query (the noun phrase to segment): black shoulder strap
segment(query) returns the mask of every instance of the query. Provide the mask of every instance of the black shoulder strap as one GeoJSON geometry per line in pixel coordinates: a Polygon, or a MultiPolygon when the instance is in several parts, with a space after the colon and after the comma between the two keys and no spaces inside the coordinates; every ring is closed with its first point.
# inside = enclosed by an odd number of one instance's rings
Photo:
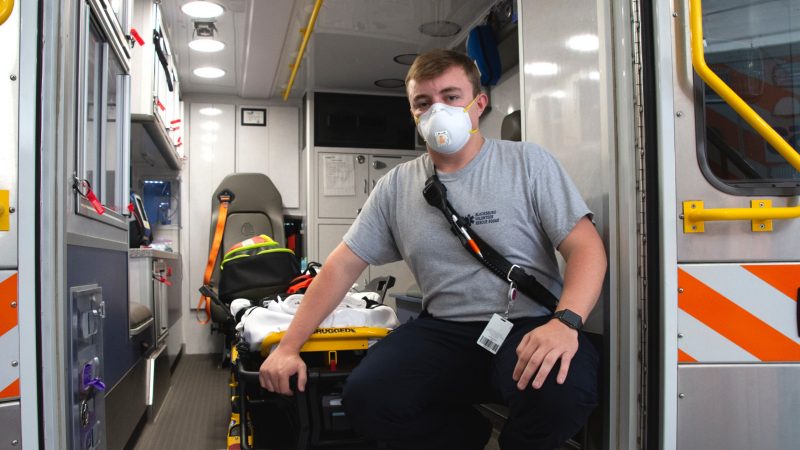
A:
{"type": "Polygon", "coordinates": [[[448,201],[444,184],[439,180],[434,167],[434,173],[426,182],[423,194],[427,202],[441,211],[449,224],[452,232],[457,236],[469,253],[496,275],[502,279],[515,284],[518,289],[530,298],[547,307],[550,311],[554,311],[558,302],[557,298],[532,275],[528,274],[520,267],[511,263],[501,254],[496,251],[471,228],[468,222],[463,220],[448,201]]]}

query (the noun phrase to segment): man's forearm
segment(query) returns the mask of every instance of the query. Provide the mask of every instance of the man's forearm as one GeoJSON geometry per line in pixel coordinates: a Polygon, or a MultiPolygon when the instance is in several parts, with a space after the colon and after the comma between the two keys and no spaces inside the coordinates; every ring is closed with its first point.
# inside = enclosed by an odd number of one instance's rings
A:
{"type": "Polygon", "coordinates": [[[280,349],[297,352],[323,320],[332,312],[341,301],[361,272],[366,268],[367,264],[355,255],[343,242],[329,256],[324,267],[316,277],[309,287],[295,315],[289,328],[279,344],[280,349]]]}

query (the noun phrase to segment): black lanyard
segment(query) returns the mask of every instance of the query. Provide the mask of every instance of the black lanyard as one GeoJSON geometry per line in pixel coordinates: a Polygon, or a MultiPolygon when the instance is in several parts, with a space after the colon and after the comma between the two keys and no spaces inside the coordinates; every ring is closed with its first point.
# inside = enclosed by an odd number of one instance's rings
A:
{"type": "Polygon", "coordinates": [[[478,235],[470,226],[469,222],[464,220],[454,209],[447,199],[447,189],[439,179],[434,166],[433,174],[426,182],[423,191],[423,195],[428,203],[443,213],[452,231],[469,253],[500,278],[507,281],[530,298],[546,307],[551,311],[555,311],[558,299],[532,275],[528,274],[519,266],[511,263],[502,255],[496,251],[478,235]]]}

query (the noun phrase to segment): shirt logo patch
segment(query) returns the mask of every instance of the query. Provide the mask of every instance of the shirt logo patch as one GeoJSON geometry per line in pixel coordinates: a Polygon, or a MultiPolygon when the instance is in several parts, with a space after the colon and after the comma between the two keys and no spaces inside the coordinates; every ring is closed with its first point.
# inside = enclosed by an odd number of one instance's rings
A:
{"type": "Polygon", "coordinates": [[[496,223],[500,223],[500,218],[496,216],[498,211],[494,210],[490,210],[486,211],[483,211],[468,215],[464,218],[469,222],[470,226],[475,225],[480,225],[496,223]]]}

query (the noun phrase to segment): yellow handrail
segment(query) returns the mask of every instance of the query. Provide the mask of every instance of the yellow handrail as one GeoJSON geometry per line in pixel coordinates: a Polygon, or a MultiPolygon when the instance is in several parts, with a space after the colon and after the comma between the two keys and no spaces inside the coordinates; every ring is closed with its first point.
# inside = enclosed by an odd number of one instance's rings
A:
{"type": "Polygon", "coordinates": [[[304,35],[296,58],[294,64],[291,65],[292,69],[287,86],[283,93],[283,101],[287,100],[292,87],[307,45],[314,27],[316,20],[318,14],[324,0],[317,0],[312,11],[307,27],[305,29],[304,35]]]}
{"type": "Polygon", "coordinates": [[[750,208],[723,208],[705,209],[703,201],[683,201],[684,233],[704,233],[704,222],[709,221],[751,220],[751,230],[755,232],[763,232],[772,231],[772,220],[785,219],[795,219],[800,218],[800,206],[784,207],[772,207],[772,201],[768,199],[753,199],[750,208]]]}
{"type": "Polygon", "coordinates": [[[800,156],[785,139],[781,136],[720,78],[709,68],[705,60],[703,44],[702,13],[701,0],[690,0],[690,21],[692,56],[692,64],[699,75],[705,82],[771,145],[776,149],[781,156],[800,173],[800,156]]]}
{"type": "Polygon", "coordinates": [[[10,16],[13,10],[14,6],[14,0],[0,0],[0,25],[3,25],[10,16]]]}

